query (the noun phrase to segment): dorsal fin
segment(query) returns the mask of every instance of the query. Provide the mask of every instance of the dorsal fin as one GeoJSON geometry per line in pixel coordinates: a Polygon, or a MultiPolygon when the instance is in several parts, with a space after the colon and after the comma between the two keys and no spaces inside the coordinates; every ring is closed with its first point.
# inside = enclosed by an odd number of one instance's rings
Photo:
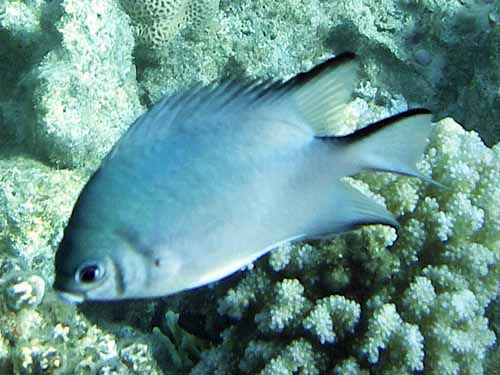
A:
{"type": "Polygon", "coordinates": [[[269,80],[265,81],[254,80],[245,82],[238,79],[232,79],[221,83],[215,82],[205,86],[200,84],[196,84],[191,87],[171,96],[164,98],[157,103],[148,111],[138,118],[129,130],[129,134],[140,128],[149,127],[152,123],[157,131],[159,124],[163,129],[173,123],[182,123],[185,119],[207,111],[207,110],[214,114],[229,108],[233,111],[240,109],[238,107],[251,105],[261,100],[266,96],[271,93],[270,86],[278,87],[282,85],[282,82],[269,80]],[[161,117],[161,123],[157,123],[161,117]]]}
{"type": "Polygon", "coordinates": [[[298,112],[317,135],[326,135],[333,124],[344,122],[345,108],[352,96],[358,78],[357,73],[358,68],[355,59],[355,54],[350,52],[345,52],[318,65],[309,71],[299,74],[283,85],[282,89],[291,89],[291,99],[294,103],[298,112]]]}
{"type": "Polygon", "coordinates": [[[214,115],[228,109],[235,113],[252,109],[261,104],[276,104],[282,101],[286,105],[290,105],[315,133],[319,135],[324,134],[331,124],[342,120],[345,106],[351,97],[356,80],[356,65],[354,61],[355,57],[354,53],[346,52],[328,60],[316,66],[307,72],[299,73],[288,81],[274,80],[261,81],[257,80],[243,82],[237,79],[233,79],[222,83],[215,82],[206,86],[198,84],[177,94],[165,98],[158,102],[148,111],[138,118],[123,137],[122,142],[127,142],[135,132],[139,131],[143,133],[140,138],[149,137],[160,139],[165,136],[172,124],[182,125],[189,118],[199,115],[214,115]]]}

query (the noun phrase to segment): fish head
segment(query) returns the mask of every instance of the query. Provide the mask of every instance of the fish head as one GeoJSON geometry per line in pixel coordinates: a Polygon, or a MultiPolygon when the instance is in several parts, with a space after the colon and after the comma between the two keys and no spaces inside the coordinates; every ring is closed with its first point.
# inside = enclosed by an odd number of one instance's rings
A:
{"type": "Polygon", "coordinates": [[[71,303],[78,303],[88,300],[116,300],[137,297],[142,289],[148,275],[146,260],[132,248],[127,239],[112,230],[108,230],[102,227],[98,228],[81,225],[76,226],[68,225],[55,257],[55,275],[54,288],[62,299],[71,303]]]}

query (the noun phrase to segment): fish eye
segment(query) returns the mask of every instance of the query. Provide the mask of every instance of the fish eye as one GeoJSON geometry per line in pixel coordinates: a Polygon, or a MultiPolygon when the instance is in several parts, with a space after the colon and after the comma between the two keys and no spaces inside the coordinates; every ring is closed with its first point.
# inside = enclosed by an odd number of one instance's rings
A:
{"type": "Polygon", "coordinates": [[[88,283],[92,283],[100,280],[104,274],[102,267],[95,263],[86,263],[79,268],[76,274],[77,281],[88,284],[88,283]]]}

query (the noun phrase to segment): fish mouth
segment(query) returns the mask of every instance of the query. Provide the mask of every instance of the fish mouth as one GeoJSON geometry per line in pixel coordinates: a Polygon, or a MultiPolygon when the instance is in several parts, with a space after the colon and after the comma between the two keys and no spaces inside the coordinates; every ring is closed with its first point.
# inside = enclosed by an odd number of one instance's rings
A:
{"type": "Polygon", "coordinates": [[[63,301],[67,303],[74,304],[78,304],[84,302],[86,298],[86,293],[82,291],[76,290],[72,290],[71,285],[68,288],[68,283],[66,279],[57,277],[53,283],[52,288],[56,293],[59,298],[63,301]]]}
{"type": "Polygon", "coordinates": [[[57,290],[56,291],[56,292],[59,298],[63,300],[64,302],[72,304],[78,304],[84,302],[85,298],[85,293],[68,292],[57,290]]]}

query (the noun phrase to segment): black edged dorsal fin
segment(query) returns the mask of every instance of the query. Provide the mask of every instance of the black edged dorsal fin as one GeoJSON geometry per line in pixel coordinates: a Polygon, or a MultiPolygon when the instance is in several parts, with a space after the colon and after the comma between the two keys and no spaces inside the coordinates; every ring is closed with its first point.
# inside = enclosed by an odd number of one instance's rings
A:
{"type": "Polygon", "coordinates": [[[355,54],[351,52],[345,52],[322,63],[307,72],[301,73],[285,83],[282,89],[291,91],[290,96],[296,110],[313,130],[316,135],[325,135],[331,133],[332,125],[345,122],[346,106],[352,98],[353,91],[358,80],[358,66],[355,59],[355,54]]]}
{"type": "Polygon", "coordinates": [[[356,72],[358,66],[354,63],[355,53],[347,52],[327,60],[308,71],[300,73],[286,81],[276,80],[262,80],[243,81],[236,79],[230,79],[222,83],[216,82],[206,85],[197,84],[179,93],[162,99],[135,121],[124,136],[124,141],[137,131],[141,131],[141,137],[161,138],[173,124],[183,124],[188,119],[198,115],[205,116],[219,114],[228,108],[235,113],[247,110],[254,105],[266,103],[276,103],[282,101],[298,114],[317,135],[327,132],[329,124],[342,120],[345,106],[351,97],[357,77],[356,72]]]}

